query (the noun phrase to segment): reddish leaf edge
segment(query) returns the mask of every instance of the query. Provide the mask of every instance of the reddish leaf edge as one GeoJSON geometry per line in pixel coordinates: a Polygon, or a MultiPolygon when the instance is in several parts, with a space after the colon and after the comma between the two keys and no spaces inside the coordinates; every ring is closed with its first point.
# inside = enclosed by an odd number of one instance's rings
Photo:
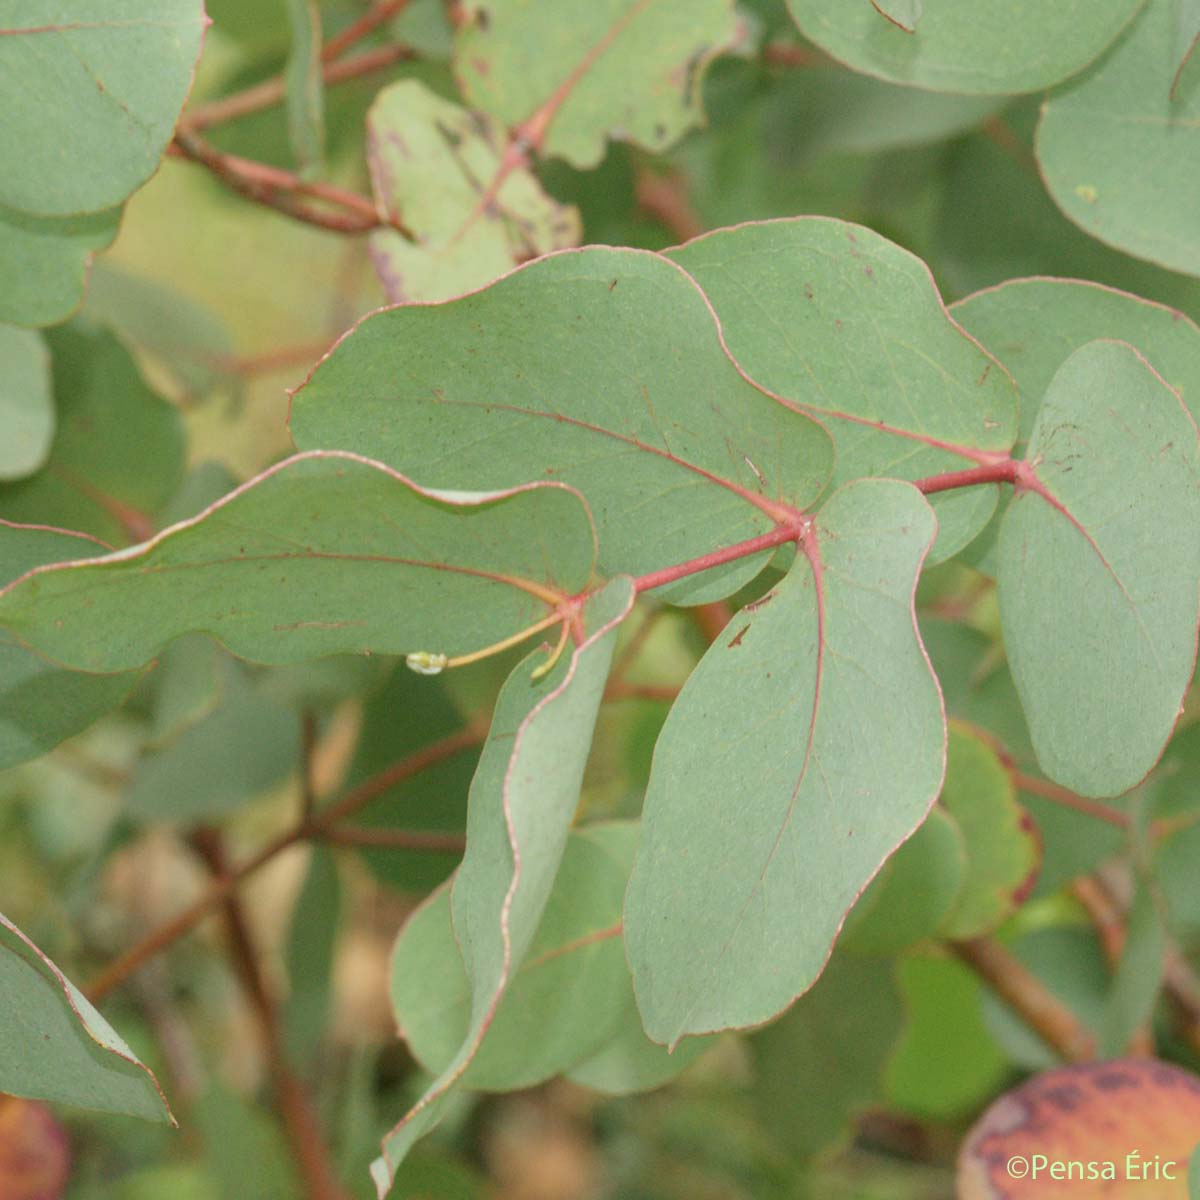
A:
{"type": "Polygon", "coordinates": [[[72,995],[71,986],[65,976],[53,961],[44,954],[23,932],[4,915],[0,913],[0,925],[16,936],[51,973],[81,1028],[101,1050],[117,1059],[128,1063],[144,1073],[151,1082],[161,1101],[169,1124],[174,1128],[178,1128],[178,1124],[165,1095],[153,1072],[144,1064],[131,1055],[105,1045],[97,1039],[72,995]]]}

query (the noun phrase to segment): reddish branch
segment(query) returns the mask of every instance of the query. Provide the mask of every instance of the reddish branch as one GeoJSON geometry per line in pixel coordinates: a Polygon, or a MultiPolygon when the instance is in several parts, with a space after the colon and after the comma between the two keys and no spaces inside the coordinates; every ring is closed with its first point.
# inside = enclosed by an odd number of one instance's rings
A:
{"type": "MultiPolygon", "coordinates": [[[[191,108],[180,121],[180,131],[195,133],[273,106],[282,102],[286,94],[286,80],[281,76],[277,76],[240,92],[191,108]]],[[[358,55],[335,62],[329,61],[323,67],[322,74],[325,85],[333,85],[381,71],[400,62],[414,58],[416,53],[409,45],[391,44],[365,51],[358,55]]]]}
{"type": "Polygon", "coordinates": [[[486,734],[481,727],[471,726],[446,737],[395,763],[346,793],[342,798],[309,819],[304,819],[268,843],[243,863],[228,870],[192,905],[154,930],[97,976],[85,991],[93,1003],[101,1000],[144,964],[186,934],[224,903],[242,881],[259,870],[283,851],[302,842],[323,838],[328,831],[340,825],[351,815],[398,783],[481,742],[486,734]]]}
{"type": "MultiPolygon", "coordinates": [[[[251,1006],[257,1016],[266,1056],[285,1130],[308,1197],[312,1200],[349,1200],[339,1183],[307,1090],[288,1060],[277,1005],[263,972],[244,910],[235,890],[230,889],[222,902],[231,960],[251,1006]]],[[[231,876],[221,836],[215,829],[197,830],[190,841],[218,884],[228,881],[231,876]]]]}
{"type": "Polygon", "coordinates": [[[1006,948],[990,938],[976,938],[948,944],[953,953],[985,981],[988,985],[1051,1049],[1068,1061],[1084,1061],[1095,1055],[1094,1038],[1073,1012],[1052,993],[1006,948]]]}
{"type": "Polygon", "coordinates": [[[330,62],[339,58],[345,51],[379,27],[396,16],[407,6],[408,0],[382,0],[375,4],[360,18],[335,37],[329,40],[323,48],[321,56],[323,61],[330,62]]]}
{"type": "Polygon", "coordinates": [[[1119,828],[1129,829],[1132,821],[1126,813],[1097,801],[1082,797],[1054,783],[1013,770],[1010,774],[1014,784],[1021,790],[1048,800],[1119,828]]]}
{"type": "Polygon", "coordinates": [[[284,213],[299,221],[344,234],[362,234],[381,227],[391,226],[406,237],[410,234],[398,219],[379,212],[371,199],[328,183],[304,180],[293,172],[222,152],[195,134],[180,129],[171,145],[169,152],[201,164],[234,191],[257,203],[284,213]],[[308,203],[305,197],[318,200],[331,207],[324,208],[308,203]]]}

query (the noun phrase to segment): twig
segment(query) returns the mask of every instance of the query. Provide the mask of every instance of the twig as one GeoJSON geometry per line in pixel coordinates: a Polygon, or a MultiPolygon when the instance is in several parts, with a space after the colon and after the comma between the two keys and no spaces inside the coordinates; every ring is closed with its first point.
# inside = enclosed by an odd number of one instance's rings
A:
{"type": "Polygon", "coordinates": [[[286,346],[254,355],[244,356],[215,356],[212,361],[214,366],[225,373],[240,376],[248,376],[281,370],[291,367],[309,367],[324,355],[331,346],[328,342],[316,342],[291,346],[286,346]]]}
{"type": "Polygon", "coordinates": [[[368,779],[308,821],[303,821],[276,837],[244,862],[213,883],[203,896],[186,909],[155,929],[101,972],[85,991],[94,1003],[101,1000],[144,964],[178,940],[224,903],[241,882],[291,846],[321,836],[325,830],[343,822],[352,814],[396,784],[483,741],[486,732],[482,727],[470,726],[433,743],[399,761],[368,779]]]}
{"type": "Polygon", "coordinates": [[[361,847],[373,847],[435,853],[462,853],[465,849],[465,838],[463,834],[351,826],[338,826],[325,829],[319,835],[320,840],[334,844],[361,847]]]}
{"type": "Polygon", "coordinates": [[[715,601],[709,603],[690,607],[687,611],[689,618],[709,645],[718,638],[733,618],[733,610],[727,601],[715,601]]]}
{"type": "Polygon", "coordinates": [[[769,65],[791,68],[805,69],[832,65],[832,60],[822,53],[810,47],[795,44],[769,43],[762,48],[762,60],[769,65]]]}
{"type": "Polygon", "coordinates": [[[705,231],[705,226],[692,206],[688,193],[688,178],[682,171],[677,169],[665,174],[643,167],[635,175],[635,199],[639,209],[662,225],[680,242],[689,241],[705,231]]]}
{"type": "Polygon", "coordinates": [[[339,58],[346,50],[380,26],[399,14],[407,6],[408,0],[379,0],[364,15],[326,43],[321,54],[322,61],[329,62],[339,58]]]}
{"type": "Polygon", "coordinates": [[[305,180],[292,172],[222,152],[196,134],[180,129],[171,144],[170,152],[205,166],[213,175],[239,194],[255,202],[283,213],[299,221],[342,234],[363,234],[382,227],[391,227],[406,237],[412,236],[398,217],[381,214],[369,198],[328,183],[305,180]],[[319,200],[344,211],[332,211],[309,204],[299,197],[308,197],[319,200]]]}
{"type": "Polygon", "coordinates": [[[1132,825],[1128,814],[1097,801],[1082,797],[1056,784],[1013,770],[1009,775],[1018,789],[1095,818],[1122,829],[1129,829],[1132,825]]]}
{"type": "MultiPolygon", "coordinates": [[[[187,112],[180,121],[179,130],[189,133],[197,133],[216,125],[231,121],[281,103],[286,95],[286,82],[283,76],[276,76],[237,93],[195,107],[187,112]]],[[[416,57],[416,51],[410,46],[397,43],[368,50],[354,57],[335,62],[326,62],[322,70],[323,82],[329,86],[371,74],[416,57]]]]}
{"type": "MultiPolygon", "coordinates": [[[[248,999],[258,1018],[265,1052],[286,1134],[310,1200],[348,1200],[348,1195],[339,1183],[307,1090],[290,1065],[285,1048],[277,1005],[262,970],[242,904],[235,891],[230,890],[222,903],[232,962],[248,999]]],[[[192,844],[209,869],[214,881],[222,883],[231,877],[220,833],[214,829],[198,829],[190,838],[192,844]]]]}
{"type": "Polygon", "coordinates": [[[680,692],[678,687],[667,685],[639,685],[620,680],[614,680],[605,688],[604,699],[617,701],[632,699],[639,699],[672,702],[680,692]]]}
{"type": "Polygon", "coordinates": [[[989,986],[1051,1049],[1068,1061],[1083,1061],[1095,1056],[1095,1040],[1072,1011],[1047,989],[1012,953],[991,938],[982,937],[948,944],[951,951],[981,977],[989,986]]]}

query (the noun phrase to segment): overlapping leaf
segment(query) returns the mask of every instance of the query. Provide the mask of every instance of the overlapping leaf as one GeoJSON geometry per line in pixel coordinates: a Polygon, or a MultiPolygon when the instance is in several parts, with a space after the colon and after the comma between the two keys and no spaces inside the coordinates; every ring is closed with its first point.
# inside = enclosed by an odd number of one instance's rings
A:
{"type": "Polygon", "coordinates": [[[126,0],[118,6],[98,7],[86,0],[9,0],[0,7],[0,109],[6,114],[0,133],[0,204],[33,215],[66,217],[112,208],[150,177],[167,145],[189,89],[206,21],[201,0],[126,0]]]}
{"type": "Polygon", "coordinates": [[[521,167],[506,173],[492,195],[488,187],[501,166],[506,134],[499,122],[438,97],[417,80],[401,80],[378,93],[367,119],[368,156],[375,194],[382,209],[403,223],[411,238],[389,228],[371,234],[371,259],[391,301],[442,300],[484,285],[527,259],[577,243],[582,233],[577,212],[549,198],[532,172],[521,167]]]}
{"type": "MultiPolygon", "coordinates": [[[[482,292],[445,304],[404,306],[371,315],[343,340],[294,395],[290,428],[300,447],[338,446],[373,455],[432,487],[505,487],[538,478],[560,479],[583,492],[597,518],[603,572],[641,574],[704,554],[716,547],[770,531],[782,506],[806,507],[818,497],[831,468],[831,446],[821,426],[751,387],[722,350],[718,327],[704,295],[685,271],[655,254],[595,248],[550,256],[515,272],[482,292]]],[[[766,552],[686,579],[661,593],[673,601],[699,602],[728,595],[759,572],[770,554],[766,552]]]]}
{"type": "MultiPolygon", "coordinates": [[[[804,218],[747,225],[706,235],[668,253],[699,282],[718,314],[731,355],[758,384],[825,422],[837,449],[836,484],[872,474],[913,480],[939,472],[966,468],[1009,449],[1016,434],[1015,389],[1001,366],[949,319],[925,263],[869,230],[836,220],[804,218]]],[[[957,551],[984,526],[997,501],[996,488],[975,488],[938,497],[934,502],[940,525],[935,560],[957,551]]]]}
{"type": "Polygon", "coordinates": [[[593,596],[585,610],[585,639],[547,675],[536,681],[531,677],[542,656],[529,656],[509,678],[497,702],[491,732],[470,790],[467,853],[455,879],[451,898],[454,926],[471,986],[471,1011],[468,1031],[454,1058],[414,1108],[384,1139],[382,1156],[371,1167],[381,1197],[389,1191],[396,1170],[414,1142],[437,1123],[450,1096],[475,1056],[520,963],[524,960],[545,911],[577,801],[586,757],[614,646],[616,627],[631,609],[634,595],[629,579],[617,579],[593,596]]]}
{"type": "Polygon", "coordinates": [[[838,60],[863,73],[930,90],[996,94],[1033,92],[1074,74],[1096,58],[1112,42],[1145,0],[1057,0],[1052,4],[1023,5],[1019,10],[993,0],[924,0],[919,26],[915,24],[914,5],[894,0],[873,7],[864,0],[787,0],[788,7],[803,34],[838,60]],[[892,25],[880,19],[879,6],[903,18],[892,25]],[[912,31],[902,27],[904,14],[915,27],[912,31]]]}
{"type": "Polygon", "coordinates": [[[11,481],[28,475],[42,466],[49,452],[55,421],[51,384],[49,355],[43,339],[35,332],[0,324],[0,480],[11,481]]]}
{"type": "MultiPolygon", "coordinates": [[[[14,640],[7,631],[0,629],[0,769],[40,756],[120,704],[136,680],[136,672],[99,676],[62,670],[14,640]]],[[[103,554],[108,548],[81,535],[35,527],[23,527],[0,521],[0,587],[33,568],[53,562],[103,554]]]]}
{"type": "Polygon", "coordinates": [[[173,638],[188,632],[205,632],[242,657],[281,664],[342,652],[407,653],[421,650],[455,656],[484,648],[546,618],[561,597],[580,591],[590,576],[594,544],[589,516],[577,493],[561,485],[531,485],[500,493],[431,494],[378,463],[342,452],[314,452],[279,463],[193,519],[173,526],[150,541],[101,559],[34,569],[0,592],[0,627],[58,661],[84,670],[116,671],[142,665],[173,638]]]}
{"type": "Polygon", "coordinates": [[[94,1007],[10,921],[0,914],[0,1001],[5,1017],[0,1030],[0,1091],[24,1097],[53,1100],[95,1110],[132,1115],[155,1121],[174,1121],[154,1077],[94,1007]]]}
{"type": "Polygon", "coordinates": [[[1096,341],[1075,352],[1054,375],[1035,422],[1027,452],[1028,474],[1003,520],[998,551],[999,597],[1006,649],[1040,764],[1055,780],[1085,795],[1118,795],[1134,785],[1154,766],[1173,728],[1193,670],[1200,603],[1200,542],[1179,532],[1200,527],[1200,446],[1194,421],[1177,396],[1134,349],[1124,343],[1096,341]]]}
{"type": "MultiPolygon", "coordinates": [[[[620,933],[621,907],[638,833],[634,823],[589,826],[571,834],[540,923],[523,962],[514,970],[503,998],[475,1054],[460,1079],[463,1086],[495,1091],[528,1087],[548,1079],[598,1050],[616,1031],[630,989],[620,933]]],[[[449,1066],[468,1034],[471,1015],[471,987],[452,928],[449,888],[441,888],[409,918],[392,956],[392,1000],[399,1028],[413,1055],[434,1076],[449,1066]]]]}
{"type": "Polygon", "coordinates": [[[870,0],[879,13],[904,31],[910,33],[914,32],[923,12],[923,0],[870,0]]]}
{"type": "Polygon", "coordinates": [[[816,516],[809,557],[802,553],[782,583],[737,615],[703,658],[676,701],[658,743],[645,805],[643,838],[627,896],[625,934],[642,1021],[653,1040],[670,1045],[687,1035],[762,1023],[785,1008],[819,976],[847,911],[890,853],[924,820],[940,788],[945,760],[945,732],[939,691],[916,632],[911,599],[919,567],[935,534],[932,513],[916,489],[897,481],[863,480],[836,492],[816,516]]]}
{"type": "Polygon", "coordinates": [[[1172,97],[1171,86],[1178,59],[1172,53],[1176,35],[1176,0],[1150,0],[1129,34],[1094,70],[1054,93],[1045,103],[1037,136],[1037,154],[1045,184],[1062,211],[1085,231],[1113,247],[1172,269],[1200,276],[1200,236],[1194,198],[1200,187],[1200,88],[1185,86],[1172,97]]]}
{"type": "Polygon", "coordinates": [[[461,6],[462,26],[455,45],[455,70],[468,101],[513,128],[539,115],[542,152],[584,168],[599,164],[608,137],[621,137],[653,150],[663,150],[701,120],[700,87],[707,63],[733,40],[736,28],[732,2],[725,0],[559,0],[551,6],[532,5],[519,0],[468,0],[461,6]]]}

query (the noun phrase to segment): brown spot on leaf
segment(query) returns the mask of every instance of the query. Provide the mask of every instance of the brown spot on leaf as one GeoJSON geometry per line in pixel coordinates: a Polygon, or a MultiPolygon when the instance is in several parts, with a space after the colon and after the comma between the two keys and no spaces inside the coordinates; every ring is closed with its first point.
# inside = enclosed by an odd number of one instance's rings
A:
{"type": "Polygon", "coordinates": [[[731,640],[727,645],[727,648],[733,648],[739,646],[751,626],[746,623],[731,640]]]}

